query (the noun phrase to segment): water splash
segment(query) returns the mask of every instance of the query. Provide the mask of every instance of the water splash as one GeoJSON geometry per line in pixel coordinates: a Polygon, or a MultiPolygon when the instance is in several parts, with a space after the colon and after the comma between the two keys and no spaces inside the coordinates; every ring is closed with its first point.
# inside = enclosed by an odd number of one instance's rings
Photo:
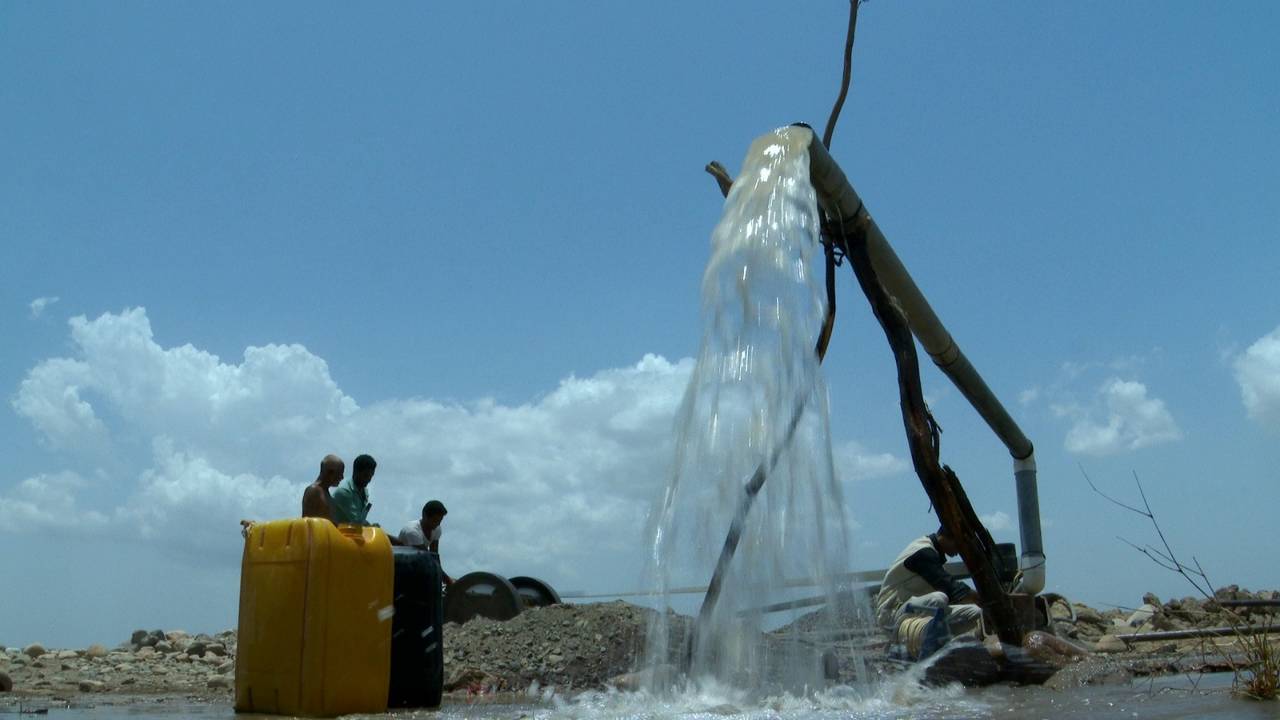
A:
{"type": "MultiPolygon", "coordinates": [[[[825,311],[816,195],[809,181],[809,129],[786,126],[754,141],[712,236],[712,251],[702,284],[703,335],[698,358],[677,419],[675,456],[669,481],[654,519],[650,570],[665,605],[671,588],[707,583],[748,479],[762,462],[773,467],[750,513],[712,621],[701,629],[689,677],[710,677],[739,688],[818,687],[822,679],[819,654],[796,638],[764,637],[762,606],[793,596],[785,581],[800,578],[826,578],[819,586],[834,601],[837,588],[832,576],[849,565],[844,503],[833,472],[826,389],[814,349],[825,311]]],[[[650,662],[656,667],[682,652],[671,639],[671,617],[661,613],[649,637],[650,662]]]]}

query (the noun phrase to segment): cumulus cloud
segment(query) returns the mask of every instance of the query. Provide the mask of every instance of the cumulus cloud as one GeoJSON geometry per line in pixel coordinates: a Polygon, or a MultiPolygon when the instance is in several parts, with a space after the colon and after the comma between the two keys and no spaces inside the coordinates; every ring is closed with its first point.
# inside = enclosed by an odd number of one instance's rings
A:
{"type": "Polygon", "coordinates": [[[979,516],[979,518],[988,531],[997,532],[1012,529],[1012,522],[1010,516],[1002,511],[997,511],[993,513],[979,516]]]}
{"type": "Polygon", "coordinates": [[[1233,360],[1235,378],[1240,388],[1244,406],[1250,418],[1264,425],[1280,429],[1280,326],[1258,340],[1233,360]]]}
{"type": "Polygon", "coordinates": [[[100,512],[83,512],[77,506],[76,495],[86,484],[85,480],[74,472],[64,471],[59,473],[38,475],[24,480],[0,502],[0,526],[11,529],[28,528],[76,533],[105,526],[108,518],[100,512]]]}
{"type": "Polygon", "coordinates": [[[1142,382],[1122,380],[1114,377],[1102,384],[1090,406],[1067,404],[1053,406],[1056,415],[1074,420],[1065,440],[1065,447],[1070,452],[1091,455],[1108,455],[1174,441],[1182,437],[1181,431],[1162,400],[1148,396],[1148,389],[1142,382]]]}
{"type": "Polygon", "coordinates": [[[60,298],[55,295],[50,297],[39,297],[29,303],[30,312],[33,319],[39,318],[48,307],[58,302],[60,298]]]}
{"type": "Polygon", "coordinates": [[[910,467],[906,461],[890,453],[876,453],[868,450],[856,441],[850,441],[833,448],[833,455],[837,476],[843,480],[850,481],[870,480],[897,475],[907,471],[910,467]]]}
{"type": "Polygon", "coordinates": [[[1039,399],[1041,391],[1039,387],[1032,387],[1023,390],[1019,393],[1018,398],[1019,404],[1025,407],[1035,403],[1039,399]]]}
{"type": "Polygon", "coordinates": [[[370,453],[379,459],[379,471],[371,488],[372,518],[394,530],[416,516],[426,498],[440,498],[447,503],[445,567],[455,574],[481,568],[507,574],[541,574],[577,588],[591,583],[595,572],[620,552],[635,558],[647,512],[667,478],[672,422],[692,368],[692,359],[673,362],[650,354],[634,365],[566,379],[537,401],[511,406],[488,400],[460,404],[412,397],[361,406],[334,383],[325,361],[298,344],[249,347],[235,363],[189,345],[165,347],[157,341],[144,308],[69,321],[73,350],[69,357],[45,359],[27,373],[11,403],[32,425],[68,470],[30,478],[0,490],[0,529],[19,533],[72,525],[84,531],[135,537],[191,557],[209,557],[213,547],[238,547],[238,519],[296,516],[303,487],[313,479],[322,455],[370,453]]]}

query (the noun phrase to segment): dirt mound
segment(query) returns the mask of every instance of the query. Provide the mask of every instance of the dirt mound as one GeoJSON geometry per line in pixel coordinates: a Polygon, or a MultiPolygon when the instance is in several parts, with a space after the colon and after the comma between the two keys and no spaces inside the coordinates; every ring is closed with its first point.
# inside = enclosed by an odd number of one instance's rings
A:
{"type": "MultiPolygon", "coordinates": [[[[527,610],[509,621],[501,622],[478,618],[461,625],[447,624],[444,629],[445,685],[447,690],[493,691],[525,690],[535,682],[542,686],[554,685],[560,690],[602,688],[613,678],[636,669],[644,655],[646,634],[656,612],[617,600],[616,602],[573,605],[564,604],[527,610]]],[[[672,614],[672,627],[682,634],[690,619],[672,614]]]]}

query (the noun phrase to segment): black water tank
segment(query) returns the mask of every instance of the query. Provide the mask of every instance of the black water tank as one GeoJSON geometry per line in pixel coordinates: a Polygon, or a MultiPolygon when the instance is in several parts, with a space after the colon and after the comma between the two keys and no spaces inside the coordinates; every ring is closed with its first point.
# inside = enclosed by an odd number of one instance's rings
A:
{"type": "Polygon", "coordinates": [[[441,593],[441,573],[438,558],[433,552],[410,547],[392,547],[394,566],[394,614],[392,620],[391,673],[388,701],[388,707],[438,707],[441,703],[443,679],[443,609],[441,593]]]}

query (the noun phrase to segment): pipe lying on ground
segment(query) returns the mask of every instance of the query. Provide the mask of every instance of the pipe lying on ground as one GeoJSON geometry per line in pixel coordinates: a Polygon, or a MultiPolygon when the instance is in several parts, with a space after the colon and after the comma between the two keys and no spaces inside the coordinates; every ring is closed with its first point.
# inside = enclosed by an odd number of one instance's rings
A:
{"type": "Polygon", "coordinates": [[[1242,636],[1280,634],[1280,625],[1276,626],[1261,626],[1219,627],[1116,635],[1115,637],[1123,642],[1130,643],[1226,636],[1242,636]]]}
{"type": "MultiPolygon", "coordinates": [[[[911,331],[936,364],[950,379],[1005,445],[1013,457],[1022,550],[1020,561],[1022,579],[1017,591],[1032,594],[1040,592],[1045,586],[1045,561],[1039,515],[1036,470],[1033,445],[974,368],[935,313],[874,221],[867,215],[867,250],[874,270],[887,291],[895,298],[906,315],[911,331]]],[[[819,201],[839,222],[853,226],[863,208],[862,201],[821,142],[816,139],[809,144],[811,181],[819,197],[819,201]]]]}

